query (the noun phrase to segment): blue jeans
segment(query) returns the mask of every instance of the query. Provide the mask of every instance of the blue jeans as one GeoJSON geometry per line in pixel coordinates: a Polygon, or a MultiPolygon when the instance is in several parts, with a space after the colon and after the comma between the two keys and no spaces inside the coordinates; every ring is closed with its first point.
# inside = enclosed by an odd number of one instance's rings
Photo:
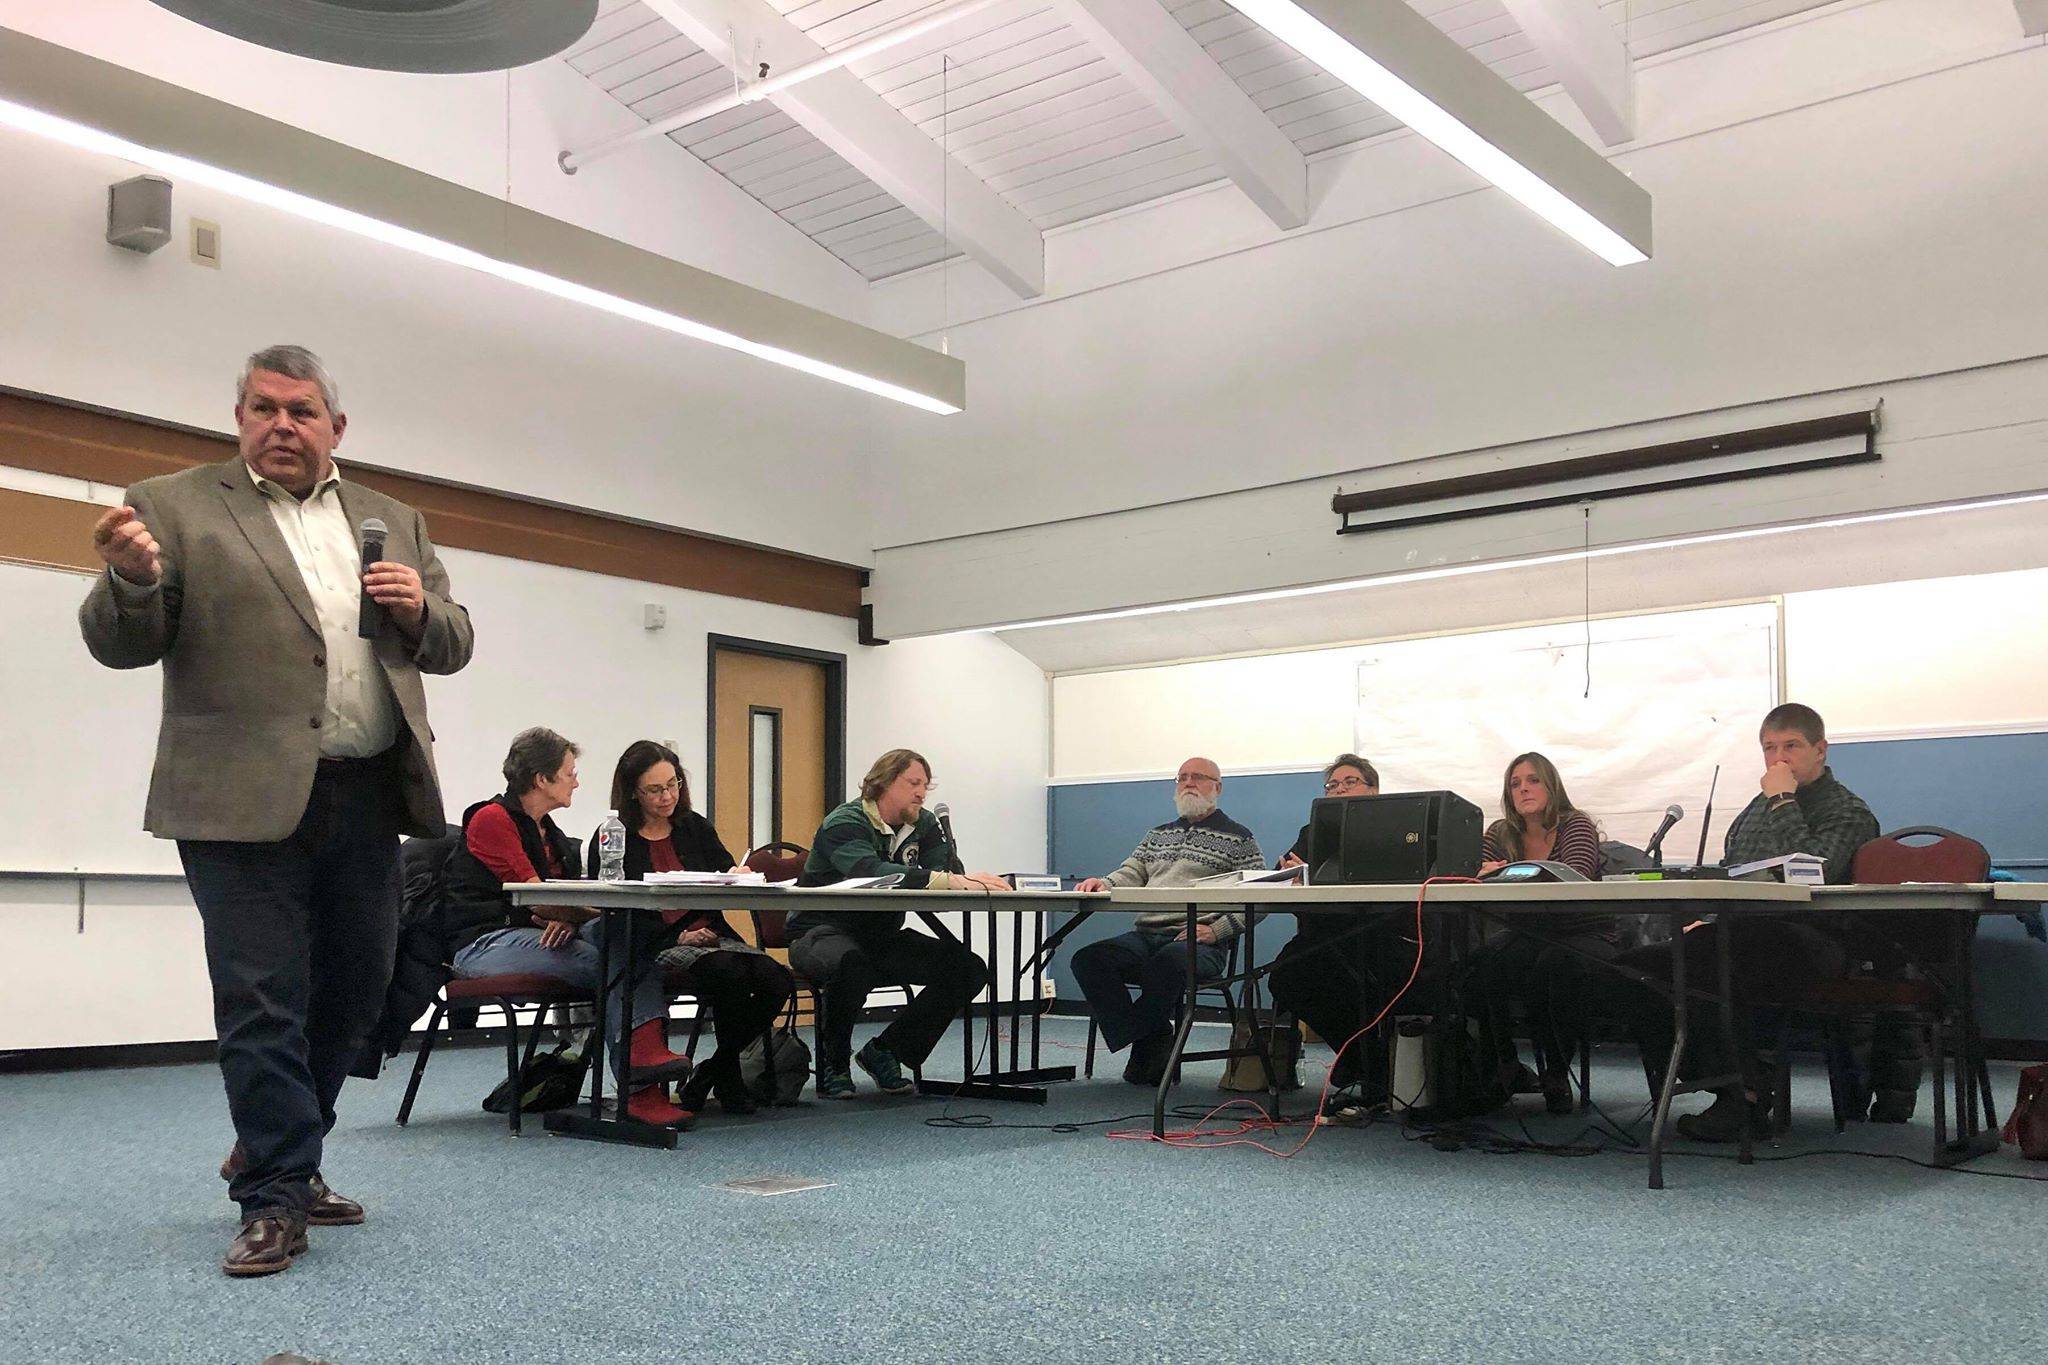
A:
{"type": "MultiPolygon", "coordinates": [[[[1099,1027],[1104,1044],[1112,1053],[1169,1028],[1185,998],[1189,943],[1176,938],[1179,928],[1134,930],[1086,945],[1073,955],[1073,971],[1099,1027]],[[1126,987],[1132,983],[1141,988],[1134,1001],[1126,987]]],[[[1195,945],[1194,950],[1197,980],[1212,980],[1221,976],[1229,959],[1226,944],[1195,945]]]]}
{"type": "MultiPolygon", "coordinates": [[[[527,973],[554,977],[571,986],[597,991],[603,966],[603,919],[585,921],[568,942],[557,948],[542,947],[539,927],[509,928],[487,932],[455,954],[452,964],[454,975],[461,978],[527,973]]],[[[640,973],[631,990],[631,1020],[633,1027],[667,1015],[667,1001],[653,953],[638,954],[640,973]]],[[[626,1059],[609,1048],[609,1040],[617,1036],[618,1016],[627,992],[615,989],[606,997],[607,1042],[615,1077],[623,1077],[626,1059]]],[[[612,966],[616,975],[622,964],[616,958],[612,966]]]]}
{"type": "Polygon", "coordinates": [[[395,764],[389,758],[320,763],[301,820],[291,836],[274,843],[179,841],[179,851],[203,927],[222,1071],[234,1126],[247,1163],[228,1188],[247,1220],[270,1213],[303,1223],[341,1086],[381,1011],[394,964],[399,909],[398,824],[402,802],[395,764]]]}

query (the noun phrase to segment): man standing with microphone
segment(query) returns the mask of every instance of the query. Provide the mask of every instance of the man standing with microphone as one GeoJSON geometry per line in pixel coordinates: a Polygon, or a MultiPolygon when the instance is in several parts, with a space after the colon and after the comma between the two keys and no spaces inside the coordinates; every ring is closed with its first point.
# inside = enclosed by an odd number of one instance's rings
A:
{"type": "Polygon", "coordinates": [[[381,1007],[393,964],[399,899],[398,835],[439,835],[445,826],[421,675],[455,673],[470,660],[474,635],[415,509],[342,478],[330,458],[348,424],[323,364],[301,346],[274,346],[249,357],[237,391],[238,459],[141,481],[94,526],[94,547],[107,566],[80,608],[81,629],[92,656],[112,668],[164,667],[163,711],[144,827],[176,842],[203,928],[222,1067],[237,1141],[222,1169],[244,1218],[222,1267],[236,1277],[281,1272],[306,1248],[306,1226],[363,1223],[364,1208],[332,1191],[321,1177],[322,1146],[342,1083],[381,1007]]]}

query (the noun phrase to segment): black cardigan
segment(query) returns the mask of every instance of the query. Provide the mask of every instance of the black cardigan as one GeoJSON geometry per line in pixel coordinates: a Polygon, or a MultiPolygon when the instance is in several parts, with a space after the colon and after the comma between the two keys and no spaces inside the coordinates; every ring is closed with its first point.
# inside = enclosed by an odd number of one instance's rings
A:
{"type": "MultiPolygon", "coordinates": [[[[678,811],[671,818],[671,842],[685,871],[724,872],[736,864],[710,821],[695,811],[678,811]]],[[[626,832],[624,879],[642,881],[653,868],[649,844],[636,828],[628,826],[626,832]]],[[[728,938],[741,938],[722,915],[699,912],[678,923],[677,931],[708,926],[728,938]]],[[[594,833],[585,848],[585,879],[598,879],[598,840],[594,833]]]]}

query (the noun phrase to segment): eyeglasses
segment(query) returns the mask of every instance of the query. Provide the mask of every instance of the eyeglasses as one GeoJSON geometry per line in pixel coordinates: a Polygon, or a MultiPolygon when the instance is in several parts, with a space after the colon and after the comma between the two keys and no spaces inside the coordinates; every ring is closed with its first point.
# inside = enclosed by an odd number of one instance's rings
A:
{"type": "Polygon", "coordinates": [[[1369,790],[1372,786],[1368,782],[1355,776],[1346,776],[1329,780],[1324,784],[1323,789],[1326,794],[1350,790],[1369,790]]]}
{"type": "Polygon", "coordinates": [[[638,793],[642,796],[650,799],[678,793],[680,789],[680,781],[675,778],[666,783],[659,785],[649,785],[638,787],[638,793]]]}
{"type": "Polygon", "coordinates": [[[1177,783],[1182,785],[1195,782],[1220,784],[1222,779],[1218,776],[1196,772],[1184,772],[1177,774],[1177,783]]]}

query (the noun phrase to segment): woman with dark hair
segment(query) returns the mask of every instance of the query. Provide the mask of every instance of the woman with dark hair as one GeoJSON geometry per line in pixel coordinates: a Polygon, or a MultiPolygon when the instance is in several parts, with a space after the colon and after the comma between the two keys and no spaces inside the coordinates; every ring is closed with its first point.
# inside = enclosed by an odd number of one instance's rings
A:
{"type": "MultiPolygon", "coordinates": [[[[575,851],[551,815],[569,805],[578,786],[578,746],[549,729],[535,727],[515,736],[503,765],[506,792],[465,811],[462,842],[450,855],[444,876],[443,918],[454,975],[465,978],[525,973],[546,975],[596,992],[603,964],[602,918],[586,907],[567,905],[516,907],[503,889],[504,884],[575,879],[575,851]]],[[[665,1048],[667,1003],[654,962],[650,960],[630,986],[631,1030],[628,1057],[611,1056],[632,1119],[686,1129],[694,1116],[667,1101],[662,1083],[688,1075],[691,1061],[665,1048]]],[[[606,1028],[614,1031],[629,990],[615,989],[606,994],[606,1028]]]]}
{"type": "MultiPolygon", "coordinates": [[[[657,959],[664,977],[712,1008],[717,1048],[681,1089],[680,1107],[694,1113],[713,1095],[728,1114],[749,1114],[757,1109],[740,1074],[739,1057],[746,1045],[762,1037],[785,1008],[794,989],[789,970],[735,932],[722,913],[665,911],[657,959]]],[[[675,752],[654,741],[640,740],[628,747],[616,764],[611,801],[626,832],[624,876],[639,881],[651,872],[730,870],[735,862],[709,820],[692,809],[687,781],[675,752]]],[[[586,876],[597,877],[597,852],[594,839],[587,851],[586,876]]]]}
{"type": "MultiPolygon", "coordinates": [[[[1609,959],[1619,951],[1617,923],[1611,915],[1545,915],[1521,928],[1510,915],[1506,930],[1470,954],[1463,980],[1468,1006],[1490,1032],[1499,1062],[1499,1081],[1511,1094],[1541,1092],[1550,1113],[1569,1113],[1572,1107],[1568,1038],[1575,1038],[1585,959],[1609,959]],[[1533,1075],[1520,1060],[1510,1025],[1512,1007],[1519,1002],[1534,1034],[1541,1076],[1533,1075]]],[[[1487,828],[1483,838],[1480,873],[1489,876],[1514,861],[1549,861],[1564,865],[1589,881],[1600,880],[1600,835],[1593,818],[1573,806],[1557,768],[1546,756],[1532,751],[1513,758],[1503,776],[1502,817],[1487,828]]]]}

